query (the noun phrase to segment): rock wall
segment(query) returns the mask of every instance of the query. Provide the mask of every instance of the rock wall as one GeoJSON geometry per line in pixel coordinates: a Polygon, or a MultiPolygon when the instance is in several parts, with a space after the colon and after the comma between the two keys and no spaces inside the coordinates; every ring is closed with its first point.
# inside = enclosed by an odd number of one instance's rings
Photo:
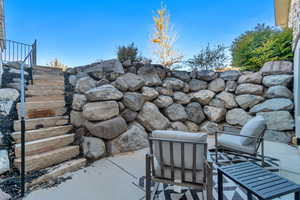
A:
{"type": "MultiPolygon", "coordinates": [[[[187,131],[213,133],[217,130],[223,130],[224,125],[242,126],[255,115],[263,115],[267,122],[267,131],[265,137],[270,140],[288,143],[294,133],[293,104],[292,86],[293,74],[292,63],[283,61],[266,63],[259,73],[234,71],[218,72],[202,70],[197,72],[171,71],[159,65],[126,62],[122,64],[116,60],[111,60],[82,67],[68,69],[68,82],[74,87],[72,110],[70,114],[71,122],[76,129],[77,135],[89,141],[89,145],[83,145],[84,152],[89,152],[89,148],[98,144],[99,140],[106,144],[107,153],[116,153],[134,150],[147,146],[147,132],[159,129],[167,129],[187,131]],[[92,142],[91,138],[97,138],[97,142],[92,142]]],[[[103,148],[99,156],[104,156],[103,148]]]]}

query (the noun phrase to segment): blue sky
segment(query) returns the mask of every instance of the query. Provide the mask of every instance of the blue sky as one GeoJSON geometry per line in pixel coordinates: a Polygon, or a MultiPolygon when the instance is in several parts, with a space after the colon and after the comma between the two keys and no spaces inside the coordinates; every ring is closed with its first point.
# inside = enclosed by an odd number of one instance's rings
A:
{"type": "MultiPolygon", "coordinates": [[[[152,57],[151,45],[149,41],[153,26],[152,17],[155,10],[160,7],[161,0],[32,0],[28,1],[20,0],[5,0],[7,37],[12,40],[31,42],[36,38],[38,42],[38,63],[44,65],[48,63],[55,58],[70,66],[77,66],[87,64],[100,59],[107,59],[115,57],[117,45],[124,45],[134,42],[145,57],[152,57]]],[[[274,25],[274,11],[273,0],[164,0],[171,15],[171,21],[178,33],[179,37],[176,47],[188,58],[195,54],[209,43],[215,45],[220,43],[229,46],[234,38],[246,30],[253,28],[258,23],[265,23],[269,25],[274,25]]]]}

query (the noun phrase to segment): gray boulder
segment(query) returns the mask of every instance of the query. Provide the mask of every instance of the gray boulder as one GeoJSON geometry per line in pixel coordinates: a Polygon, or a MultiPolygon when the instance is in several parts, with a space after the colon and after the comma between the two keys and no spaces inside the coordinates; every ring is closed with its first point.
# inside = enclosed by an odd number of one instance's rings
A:
{"type": "Polygon", "coordinates": [[[201,90],[203,89],[207,89],[208,85],[206,81],[204,81],[196,79],[192,79],[189,83],[190,90],[194,92],[195,91],[201,90]]]}
{"type": "Polygon", "coordinates": [[[102,157],[106,154],[106,149],[104,141],[102,139],[94,137],[83,137],[82,148],[83,150],[83,154],[86,158],[94,160],[98,159],[102,157]]]}
{"type": "Polygon", "coordinates": [[[238,95],[245,94],[262,95],[264,91],[264,90],[263,86],[255,84],[247,83],[243,84],[240,84],[236,89],[236,94],[238,95]]]}
{"type": "Polygon", "coordinates": [[[288,61],[272,61],[265,63],[263,67],[260,70],[260,72],[264,75],[269,75],[286,74],[292,74],[293,72],[293,63],[288,61]]]}
{"type": "Polygon", "coordinates": [[[146,87],[146,86],[142,88],[142,93],[146,101],[151,101],[158,97],[159,95],[159,94],[154,88],[148,87],[146,87]]]}
{"type": "Polygon", "coordinates": [[[162,84],[162,82],[158,72],[153,66],[149,65],[145,65],[144,67],[139,68],[138,73],[141,77],[142,76],[145,81],[145,85],[148,86],[157,86],[162,84]]]}
{"type": "Polygon", "coordinates": [[[274,86],[269,88],[266,93],[266,97],[269,98],[286,98],[293,99],[293,94],[288,88],[284,86],[278,85],[279,86],[274,86]]]}
{"type": "Polygon", "coordinates": [[[145,130],[141,125],[137,125],[137,123],[134,123],[130,125],[128,130],[118,137],[108,142],[108,148],[110,153],[113,154],[124,152],[135,151],[144,148],[148,147],[148,136],[145,130]]]}
{"type": "Polygon", "coordinates": [[[230,92],[235,92],[237,85],[236,81],[232,81],[230,80],[226,82],[226,86],[225,91],[230,92]]]}
{"type": "Polygon", "coordinates": [[[98,87],[87,91],[86,94],[87,99],[90,101],[97,101],[114,100],[118,100],[122,98],[123,96],[122,92],[121,92],[113,86],[111,85],[104,85],[99,87],[98,87]]]}
{"type": "Polygon", "coordinates": [[[168,118],[172,121],[182,121],[187,119],[187,116],[188,118],[186,111],[185,113],[185,109],[181,104],[177,104],[175,103],[171,105],[165,109],[165,113],[168,118]]]}
{"type": "Polygon", "coordinates": [[[173,90],[171,89],[169,89],[161,87],[157,87],[156,89],[157,91],[160,95],[171,96],[173,95],[173,90]]]}
{"type": "Polygon", "coordinates": [[[88,120],[91,121],[100,121],[110,119],[113,117],[117,116],[119,113],[119,106],[117,102],[115,101],[102,101],[104,102],[99,102],[87,103],[83,108],[83,117],[88,120]]]}
{"type": "Polygon", "coordinates": [[[123,98],[123,102],[126,107],[134,111],[139,111],[142,107],[145,101],[143,95],[139,93],[135,92],[128,92],[124,94],[123,98]]]}
{"type": "Polygon", "coordinates": [[[293,109],[294,107],[294,105],[292,101],[288,99],[284,98],[273,98],[275,99],[270,99],[265,101],[262,103],[258,104],[251,108],[249,112],[251,113],[264,112],[274,111],[285,110],[289,110],[289,111],[293,109]]]}
{"type": "Polygon", "coordinates": [[[161,114],[159,110],[154,103],[146,102],[143,106],[142,110],[139,113],[137,118],[140,123],[149,131],[158,130],[163,130],[168,128],[170,124],[169,120],[163,115],[161,114]]]}
{"type": "Polygon", "coordinates": [[[117,137],[127,130],[127,126],[126,122],[122,117],[118,116],[119,117],[116,117],[106,121],[99,122],[93,123],[95,122],[86,121],[85,125],[91,134],[95,136],[103,139],[107,139],[109,140],[117,137]]]}
{"type": "Polygon", "coordinates": [[[118,77],[113,83],[112,82],[113,86],[122,91],[125,92],[129,89],[128,88],[126,81],[125,82],[124,77],[118,77]]]}
{"type": "Polygon", "coordinates": [[[218,78],[218,74],[215,72],[211,70],[199,70],[201,71],[197,71],[196,75],[197,79],[199,79],[205,81],[210,81],[215,79],[218,78]]]}
{"type": "Polygon", "coordinates": [[[216,98],[212,99],[209,103],[209,106],[211,106],[219,108],[225,108],[225,102],[223,100],[216,98]]]}
{"type": "Polygon", "coordinates": [[[80,127],[84,125],[85,120],[84,120],[82,112],[78,111],[72,110],[70,114],[70,120],[71,124],[75,127],[80,127]]]}
{"type": "Polygon", "coordinates": [[[251,108],[261,102],[264,101],[264,98],[260,96],[248,94],[243,94],[245,95],[240,95],[235,97],[235,99],[238,104],[241,108],[246,109],[251,108]]]}
{"type": "Polygon", "coordinates": [[[125,105],[121,102],[119,100],[118,104],[119,108],[119,111],[123,111],[125,109],[125,105]]]}
{"type": "Polygon", "coordinates": [[[10,161],[8,155],[8,151],[3,149],[4,150],[0,150],[0,174],[2,174],[10,170],[10,161]]]}
{"type": "Polygon", "coordinates": [[[188,130],[188,129],[184,123],[179,121],[171,123],[171,128],[174,130],[179,131],[183,131],[187,132],[188,130]]]}
{"type": "Polygon", "coordinates": [[[237,103],[236,103],[234,95],[231,93],[229,93],[225,91],[222,92],[217,95],[216,94],[216,98],[223,101],[225,106],[225,108],[231,109],[237,107],[237,103]]]}
{"type": "Polygon", "coordinates": [[[171,73],[172,77],[174,77],[186,82],[190,81],[191,77],[190,77],[188,72],[184,71],[172,71],[171,73]]]}
{"type": "Polygon", "coordinates": [[[295,126],[295,123],[293,118],[291,114],[287,111],[275,111],[271,112],[261,112],[256,114],[259,115],[263,116],[266,121],[267,127],[267,129],[280,131],[289,130],[293,130],[295,126]]]}
{"type": "Polygon", "coordinates": [[[163,108],[167,107],[173,103],[173,99],[172,98],[168,96],[161,95],[156,99],[155,99],[153,103],[159,108],[163,108]]]}
{"type": "Polygon", "coordinates": [[[0,91],[0,101],[15,101],[19,98],[19,94],[18,90],[10,88],[1,88],[0,91]]]}
{"type": "Polygon", "coordinates": [[[186,110],[188,120],[189,120],[198,124],[205,120],[205,116],[203,112],[202,107],[199,103],[195,102],[191,102],[193,103],[188,104],[185,109],[185,112],[186,110]]]}
{"type": "Polygon", "coordinates": [[[81,111],[83,106],[86,104],[87,100],[88,99],[84,96],[86,95],[78,94],[74,94],[73,98],[72,107],[74,110],[81,111]]]}
{"type": "Polygon", "coordinates": [[[262,76],[260,72],[255,72],[257,73],[248,73],[243,75],[239,77],[238,82],[239,84],[246,83],[261,84],[262,80],[262,76]]]}
{"type": "Polygon", "coordinates": [[[75,87],[77,82],[77,78],[76,75],[70,75],[68,81],[69,79],[69,83],[73,86],[75,87]]]}
{"type": "Polygon", "coordinates": [[[131,122],[135,120],[137,116],[138,113],[129,109],[125,109],[121,114],[121,115],[126,121],[127,122],[131,122]]]}
{"type": "Polygon", "coordinates": [[[247,113],[247,112],[242,109],[238,108],[234,108],[236,109],[229,110],[226,114],[226,122],[231,125],[237,125],[241,126],[245,125],[247,121],[248,121],[253,117],[247,113]]]}
{"type": "Polygon", "coordinates": [[[220,72],[220,78],[227,81],[232,80],[232,81],[236,81],[239,77],[241,74],[239,71],[234,70],[230,70],[228,71],[220,72]]]}
{"type": "Polygon", "coordinates": [[[210,106],[205,106],[203,110],[205,114],[210,121],[217,122],[223,121],[225,117],[226,111],[227,110],[223,108],[219,108],[210,106]]]}
{"type": "Polygon", "coordinates": [[[281,131],[267,130],[266,130],[264,134],[264,139],[270,141],[283,143],[288,144],[291,142],[291,136],[285,132],[281,131]]]}
{"type": "Polygon", "coordinates": [[[184,123],[187,128],[189,132],[198,132],[199,131],[199,127],[196,123],[189,121],[185,121],[184,123]]]}
{"type": "Polygon", "coordinates": [[[193,99],[203,105],[206,105],[214,98],[215,94],[215,93],[209,90],[200,90],[200,91],[193,93],[190,94],[192,98],[193,99]]]}
{"type": "Polygon", "coordinates": [[[96,81],[93,79],[89,77],[83,77],[78,80],[76,84],[75,91],[79,93],[84,93],[91,89],[96,87],[96,81]]]}
{"type": "Polygon", "coordinates": [[[214,80],[209,83],[208,88],[208,89],[217,93],[224,90],[225,88],[225,81],[222,79],[220,78],[218,78],[214,80]]]}
{"type": "Polygon", "coordinates": [[[278,85],[286,86],[290,85],[290,84],[293,79],[293,75],[286,75],[282,74],[284,75],[275,75],[265,76],[263,79],[263,85],[267,86],[265,87],[270,87],[278,85]]]}
{"type": "Polygon", "coordinates": [[[137,75],[132,73],[126,73],[126,74],[120,77],[126,84],[128,88],[128,90],[133,92],[138,90],[144,86],[145,84],[145,82],[142,76],[137,75]]]}
{"type": "Polygon", "coordinates": [[[182,104],[186,104],[190,103],[191,99],[192,98],[188,95],[182,92],[176,92],[173,94],[173,98],[176,104],[177,103],[182,104]]]}
{"type": "Polygon", "coordinates": [[[173,78],[167,78],[164,80],[163,87],[170,89],[177,90],[181,90],[184,86],[184,82],[179,79],[173,78]]]}
{"type": "Polygon", "coordinates": [[[221,131],[221,126],[214,122],[208,121],[206,121],[202,123],[199,128],[200,132],[204,132],[208,134],[213,134],[218,131],[221,131]]]}
{"type": "Polygon", "coordinates": [[[1,115],[5,117],[7,117],[11,115],[13,110],[14,104],[14,102],[12,101],[0,101],[0,115],[1,115]]]}

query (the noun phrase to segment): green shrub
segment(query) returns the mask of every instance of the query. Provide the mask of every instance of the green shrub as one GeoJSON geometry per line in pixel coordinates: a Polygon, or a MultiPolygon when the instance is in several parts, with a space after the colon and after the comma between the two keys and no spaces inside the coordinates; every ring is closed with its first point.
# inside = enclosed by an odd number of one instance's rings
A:
{"type": "Polygon", "coordinates": [[[274,60],[290,60],[291,54],[291,46],[292,38],[291,31],[289,30],[280,31],[271,27],[267,26],[263,24],[259,24],[252,30],[246,32],[234,40],[231,47],[232,59],[232,65],[237,67],[241,67],[242,70],[251,70],[256,71],[260,69],[263,65],[266,62],[274,60]]]}
{"type": "Polygon", "coordinates": [[[132,43],[127,46],[119,46],[117,51],[117,55],[118,59],[122,62],[129,60],[132,62],[137,61],[139,59],[138,56],[138,49],[139,48],[135,47],[134,43],[132,43]]]}

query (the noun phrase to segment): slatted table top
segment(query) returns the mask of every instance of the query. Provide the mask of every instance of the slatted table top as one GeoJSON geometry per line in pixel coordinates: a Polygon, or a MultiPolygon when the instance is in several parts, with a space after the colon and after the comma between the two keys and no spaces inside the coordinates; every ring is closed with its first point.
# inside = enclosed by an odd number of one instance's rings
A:
{"type": "Polygon", "coordinates": [[[271,199],[282,196],[286,194],[292,193],[300,191],[300,185],[281,177],[280,176],[261,167],[255,164],[248,162],[241,163],[235,164],[218,168],[223,174],[253,193],[253,194],[262,199],[271,199]]]}

